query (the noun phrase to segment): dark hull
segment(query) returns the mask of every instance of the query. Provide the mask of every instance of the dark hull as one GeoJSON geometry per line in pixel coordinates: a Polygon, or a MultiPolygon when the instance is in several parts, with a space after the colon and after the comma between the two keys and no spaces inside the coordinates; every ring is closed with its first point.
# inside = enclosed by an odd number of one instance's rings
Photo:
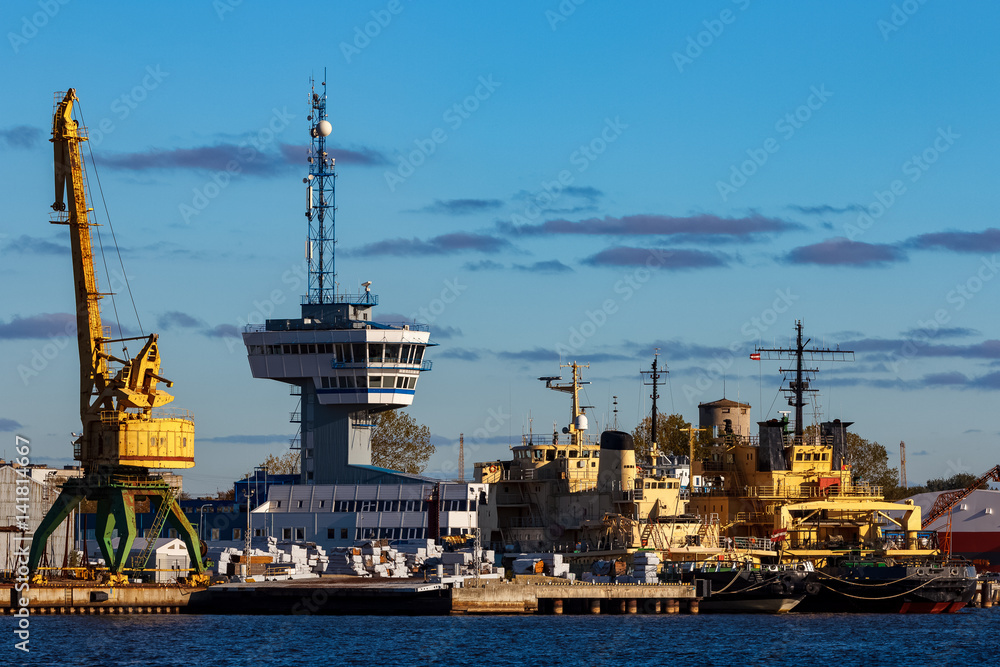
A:
{"type": "Polygon", "coordinates": [[[974,598],[977,580],[974,567],[923,568],[897,565],[885,567],[866,566],[856,567],[834,567],[822,568],[809,575],[809,580],[821,586],[817,595],[810,595],[793,610],[798,613],[956,613],[974,598]]]}
{"type": "MultiPolygon", "coordinates": [[[[698,571],[693,573],[694,579],[710,581],[711,587],[711,594],[700,602],[700,611],[706,613],[783,613],[793,610],[806,596],[805,587],[807,573],[790,571],[778,572],[764,572],[757,570],[716,571],[698,571]]],[[[685,576],[686,580],[692,577],[690,573],[685,576]]]]}

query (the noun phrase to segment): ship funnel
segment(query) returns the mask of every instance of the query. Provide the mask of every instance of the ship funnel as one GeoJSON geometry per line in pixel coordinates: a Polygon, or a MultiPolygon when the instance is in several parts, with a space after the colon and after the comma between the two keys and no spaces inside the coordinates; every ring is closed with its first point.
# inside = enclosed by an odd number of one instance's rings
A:
{"type": "Polygon", "coordinates": [[[599,491],[605,493],[632,490],[636,474],[634,443],[632,436],[628,433],[619,431],[606,431],[601,434],[600,445],[599,480],[598,485],[599,491]]]}

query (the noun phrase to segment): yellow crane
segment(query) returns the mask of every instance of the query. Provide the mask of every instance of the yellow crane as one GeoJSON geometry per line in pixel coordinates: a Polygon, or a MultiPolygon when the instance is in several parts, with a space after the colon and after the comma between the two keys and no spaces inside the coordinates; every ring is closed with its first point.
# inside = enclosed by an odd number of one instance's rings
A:
{"type": "Polygon", "coordinates": [[[189,413],[154,411],[174,399],[158,386],[173,384],[160,375],[160,358],[157,334],[112,339],[101,320],[99,291],[94,269],[87,191],[87,183],[80,147],[87,139],[85,129],[72,118],[76,89],[64,93],[57,93],[51,140],[54,148],[55,202],[52,223],[69,226],[76,302],[77,334],[80,359],[80,411],[83,429],[74,446],[74,457],[82,463],[84,477],[68,480],[35,533],[29,557],[29,570],[36,571],[48,537],[84,499],[97,501],[96,539],[115,583],[125,583],[126,559],[136,536],[135,505],[148,498],[155,518],[146,536],[148,546],[130,568],[143,570],[164,524],[170,524],[186,543],[198,583],[205,578],[201,543],[175,499],[174,493],[159,474],[150,473],[150,469],[194,467],[194,422],[189,413]],[[129,341],[141,342],[141,350],[129,359],[126,346],[129,341]],[[109,353],[109,345],[121,342],[124,359],[109,353]],[[115,550],[112,537],[116,529],[120,540],[115,550]]]}

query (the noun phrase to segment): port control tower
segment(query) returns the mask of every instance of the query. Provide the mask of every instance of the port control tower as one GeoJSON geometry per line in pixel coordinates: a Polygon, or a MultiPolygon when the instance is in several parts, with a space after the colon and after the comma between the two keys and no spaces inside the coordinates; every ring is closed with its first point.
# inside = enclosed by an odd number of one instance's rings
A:
{"type": "Polygon", "coordinates": [[[301,482],[305,484],[354,484],[419,481],[411,476],[372,466],[370,439],[371,418],[379,412],[411,405],[420,374],[431,369],[431,362],[423,358],[430,343],[426,325],[381,323],[373,321],[372,310],[379,302],[368,281],[354,294],[338,293],[335,266],[335,160],[326,151],[326,140],[333,131],[326,112],[326,82],[318,93],[314,83],[310,94],[308,174],[305,180],[308,233],[305,254],[308,265],[308,294],[303,296],[300,319],[268,319],[265,324],[248,326],[243,334],[252,375],[291,384],[291,394],[300,396],[300,408],[292,414],[291,421],[300,424],[300,432],[291,444],[301,452],[301,482]]]}

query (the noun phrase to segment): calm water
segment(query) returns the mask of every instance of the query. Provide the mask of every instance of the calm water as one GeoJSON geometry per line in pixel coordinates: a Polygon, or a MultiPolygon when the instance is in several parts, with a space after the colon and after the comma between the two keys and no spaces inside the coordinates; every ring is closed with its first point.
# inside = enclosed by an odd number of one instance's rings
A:
{"type": "MultiPolygon", "coordinates": [[[[684,616],[443,617],[135,616],[105,617],[32,617],[30,655],[14,649],[11,631],[4,632],[6,644],[0,651],[0,664],[181,666],[280,665],[307,667],[311,665],[362,664],[377,667],[393,665],[731,665],[867,665],[996,664],[1000,644],[1000,608],[945,615],[684,616]]],[[[9,617],[2,620],[10,628],[13,622],[9,617]]]]}

